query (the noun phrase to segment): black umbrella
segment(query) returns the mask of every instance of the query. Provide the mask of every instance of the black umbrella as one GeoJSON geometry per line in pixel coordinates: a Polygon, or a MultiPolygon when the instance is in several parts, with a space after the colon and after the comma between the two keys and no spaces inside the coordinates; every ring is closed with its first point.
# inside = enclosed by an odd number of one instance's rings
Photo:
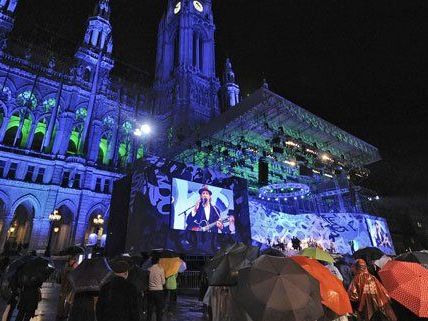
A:
{"type": "Polygon", "coordinates": [[[285,257],[286,255],[281,251],[277,249],[271,247],[266,249],[261,252],[261,255],[266,255],[280,257],[285,257]]]}
{"type": "Polygon", "coordinates": [[[41,286],[43,282],[45,282],[54,271],[55,269],[53,265],[46,259],[41,257],[32,257],[32,259],[25,263],[22,267],[17,273],[19,278],[22,285],[27,286],[41,286]]]}
{"type": "Polygon", "coordinates": [[[99,291],[103,284],[107,282],[113,273],[105,258],[101,257],[91,259],[86,259],[75,269],[69,273],[68,277],[74,292],[76,293],[81,292],[95,291],[99,291]]]}
{"type": "Polygon", "coordinates": [[[27,262],[31,261],[34,257],[34,256],[27,255],[25,256],[21,256],[12,261],[7,267],[3,275],[2,274],[2,279],[9,279],[15,275],[27,262]]]}
{"type": "Polygon", "coordinates": [[[404,253],[396,257],[395,260],[402,261],[419,263],[420,264],[427,268],[428,268],[428,252],[422,251],[417,251],[413,252],[410,252],[404,253]]]}
{"type": "Polygon", "coordinates": [[[369,264],[373,261],[380,259],[383,255],[385,255],[379,248],[373,247],[368,247],[361,249],[352,254],[355,259],[363,259],[369,264]]]}
{"type": "Polygon", "coordinates": [[[61,255],[69,255],[73,256],[77,255],[84,254],[84,251],[85,252],[83,248],[79,246],[71,246],[66,249],[61,251],[60,254],[61,255]]]}
{"type": "Polygon", "coordinates": [[[133,266],[129,271],[127,281],[133,284],[137,289],[140,292],[146,291],[148,289],[149,279],[149,271],[143,269],[137,266],[133,266]]]}
{"type": "Polygon", "coordinates": [[[205,270],[207,272],[209,284],[215,286],[227,286],[236,285],[237,279],[237,271],[241,268],[249,266],[258,256],[258,247],[246,246],[242,244],[230,247],[229,250],[225,250],[206,263],[205,270]]]}
{"type": "Polygon", "coordinates": [[[311,321],[316,320],[323,315],[323,310],[321,302],[320,287],[319,282],[308,273],[292,259],[262,255],[254,261],[251,267],[239,270],[238,275],[238,283],[235,291],[232,292],[236,300],[243,310],[250,316],[252,320],[263,321],[311,321]]]}

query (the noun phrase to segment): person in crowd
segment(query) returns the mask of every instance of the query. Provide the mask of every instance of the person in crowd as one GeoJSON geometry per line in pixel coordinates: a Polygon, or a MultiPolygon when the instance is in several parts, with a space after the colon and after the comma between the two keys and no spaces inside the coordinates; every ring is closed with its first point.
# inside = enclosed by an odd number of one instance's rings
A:
{"type": "Polygon", "coordinates": [[[149,281],[148,302],[148,306],[147,321],[151,321],[153,310],[155,308],[156,316],[156,321],[161,321],[162,319],[164,303],[164,296],[163,287],[165,283],[165,273],[163,268],[159,264],[159,257],[153,255],[152,260],[152,267],[149,268],[149,281]]]}
{"type": "Polygon", "coordinates": [[[359,320],[364,321],[385,320],[396,321],[397,319],[393,310],[390,304],[390,298],[386,290],[380,282],[372,275],[368,271],[366,262],[361,259],[357,259],[355,266],[355,276],[349,288],[348,292],[351,302],[356,306],[356,310],[359,320]]]}
{"type": "Polygon", "coordinates": [[[67,319],[72,301],[73,295],[72,288],[70,282],[68,278],[69,273],[73,271],[78,265],[78,256],[71,256],[66,263],[63,271],[61,277],[61,285],[59,299],[57,309],[57,315],[56,320],[62,320],[67,319]]]}
{"type": "Polygon", "coordinates": [[[139,295],[135,286],[126,280],[128,276],[129,266],[128,261],[121,259],[113,260],[110,265],[115,274],[112,280],[106,284],[101,288],[99,297],[96,306],[96,313],[97,321],[114,321],[118,320],[123,321],[139,321],[138,299],[139,295]]]}
{"type": "Polygon", "coordinates": [[[342,259],[343,260],[339,260],[336,265],[339,271],[343,278],[343,282],[345,289],[348,289],[350,285],[353,278],[353,275],[351,271],[351,266],[348,264],[342,259]]]}
{"type": "Polygon", "coordinates": [[[71,307],[70,313],[68,321],[95,321],[95,303],[99,294],[97,291],[89,291],[83,292],[75,293],[71,307]]]}
{"type": "Polygon", "coordinates": [[[15,321],[30,321],[31,318],[35,316],[35,312],[37,308],[38,304],[42,298],[40,289],[42,285],[43,281],[38,281],[33,283],[24,285],[19,295],[18,310],[19,311],[15,321]]]}
{"type": "Polygon", "coordinates": [[[171,313],[175,310],[177,302],[177,279],[178,273],[168,277],[165,284],[166,293],[167,311],[171,313]]]}

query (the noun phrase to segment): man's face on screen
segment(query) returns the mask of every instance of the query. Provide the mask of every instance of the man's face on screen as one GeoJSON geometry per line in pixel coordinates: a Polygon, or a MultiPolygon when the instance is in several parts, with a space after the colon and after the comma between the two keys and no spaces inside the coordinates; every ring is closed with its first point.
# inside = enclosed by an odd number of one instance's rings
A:
{"type": "Polygon", "coordinates": [[[208,191],[203,191],[201,195],[202,200],[203,199],[207,199],[208,201],[209,202],[211,198],[211,196],[208,191]]]}

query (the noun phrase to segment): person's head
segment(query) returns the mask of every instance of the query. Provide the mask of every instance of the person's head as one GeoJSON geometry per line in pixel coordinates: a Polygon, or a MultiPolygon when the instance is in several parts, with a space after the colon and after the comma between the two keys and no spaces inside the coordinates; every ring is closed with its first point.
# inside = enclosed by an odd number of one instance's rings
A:
{"type": "Polygon", "coordinates": [[[202,200],[206,199],[208,203],[209,202],[211,201],[212,192],[209,190],[207,186],[203,186],[199,191],[200,196],[202,200]]]}
{"type": "Polygon", "coordinates": [[[355,264],[355,268],[357,273],[364,272],[368,271],[367,270],[367,266],[366,262],[362,259],[357,259],[355,264]]]}
{"type": "Polygon", "coordinates": [[[122,259],[116,259],[111,262],[110,265],[113,271],[116,275],[125,279],[128,277],[129,269],[129,265],[127,261],[122,259]]]}
{"type": "Polygon", "coordinates": [[[151,261],[153,265],[158,264],[160,259],[158,255],[154,255],[151,257],[151,261]]]}

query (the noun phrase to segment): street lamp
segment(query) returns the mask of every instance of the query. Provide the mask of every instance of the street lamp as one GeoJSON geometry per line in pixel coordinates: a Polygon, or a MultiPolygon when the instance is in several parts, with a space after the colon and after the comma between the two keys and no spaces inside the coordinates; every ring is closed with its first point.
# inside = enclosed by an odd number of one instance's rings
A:
{"type": "Polygon", "coordinates": [[[133,133],[134,135],[133,143],[134,147],[133,156],[132,155],[134,162],[138,157],[139,144],[137,144],[137,139],[139,138],[143,138],[149,136],[152,132],[152,128],[149,124],[145,123],[138,128],[137,127],[133,133]]]}
{"type": "Polygon", "coordinates": [[[49,237],[47,247],[45,252],[45,256],[48,257],[50,257],[51,253],[51,244],[54,227],[55,222],[56,222],[60,221],[62,217],[58,210],[56,208],[49,216],[50,226],[49,237]]]}
{"type": "Polygon", "coordinates": [[[102,215],[98,214],[93,220],[93,222],[96,227],[97,235],[99,240],[101,237],[103,232],[103,228],[102,227],[104,224],[104,220],[102,216],[102,215]]]}

